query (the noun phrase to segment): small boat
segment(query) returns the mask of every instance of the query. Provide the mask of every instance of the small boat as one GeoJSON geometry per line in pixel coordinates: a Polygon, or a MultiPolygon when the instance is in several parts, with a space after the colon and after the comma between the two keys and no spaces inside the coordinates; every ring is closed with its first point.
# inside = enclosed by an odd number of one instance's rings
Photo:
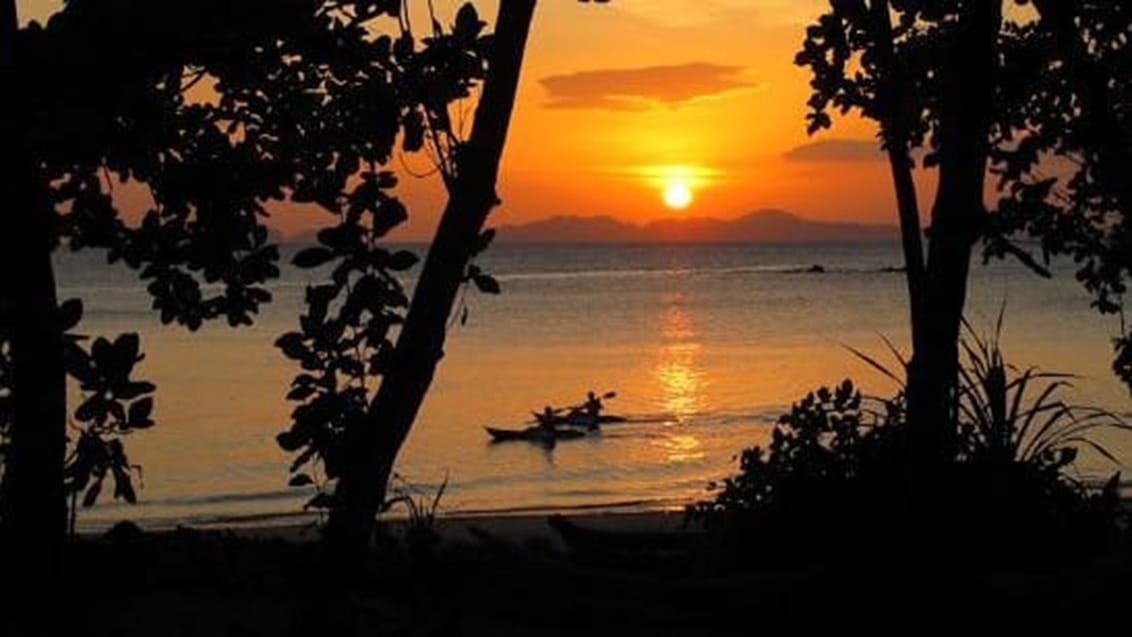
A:
{"type": "Polygon", "coordinates": [[[490,427],[484,427],[494,442],[513,441],[519,440],[546,444],[555,442],[559,440],[575,439],[585,437],[587,433],[574,429],[548,429],[544,427],[530,427],[522,430],[502,429],[490,427]]]}
{"type": "MultiPolygon", "coordinates": [[[[555,425],[562,425],[574,427],[579,427],[596,428],[592,416],[585,413],[572,413],[565,415],[557,415],[550,422],[555,425]]],[[[599,415],[597,425],[605,424],[622,423],[627,422],[627,418],[622,416],[612,415],[599,415]]],[[[535,413],[537,419],[545,419],[544,415],[535,413]]]]}

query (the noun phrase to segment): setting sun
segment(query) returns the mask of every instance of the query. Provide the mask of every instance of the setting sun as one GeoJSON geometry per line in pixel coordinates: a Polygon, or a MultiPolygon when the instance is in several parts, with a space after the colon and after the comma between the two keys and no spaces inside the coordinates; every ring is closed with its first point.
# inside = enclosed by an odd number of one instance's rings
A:
{"type": "Polygon", "coordinates": [[[664,203],[670,208],[675,209],[683,209],[690,205],[693,199],[693,194],[691,189],[686,181],[680,180],[674,180],[666,184],[663,194],[664,203]]]}
{"type": "Polygon", "coordinates": [[[641,165],[632,169],[632,174],[639,175],[642,179],[642,185],[646,185],[653,192],[657,192],[666,208],[671,211],[683,210],[695,203],[700,193],[708,191],[719,182],[721,175],[718,170],[694,164],[641,165]]]}

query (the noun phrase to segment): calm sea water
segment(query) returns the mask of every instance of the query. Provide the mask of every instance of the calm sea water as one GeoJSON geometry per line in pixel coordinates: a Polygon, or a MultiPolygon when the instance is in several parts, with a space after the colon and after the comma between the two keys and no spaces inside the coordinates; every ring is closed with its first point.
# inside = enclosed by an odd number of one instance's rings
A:
{"type": "MultiPolygon", "coordinates": [[[[902,275],[885,270],[901,262],[896,245],[820,245],[660,246],[496,246],[481,261],[503,284],[502,296],[469,295],[470,322],[451,331],[445,358],[397,469],[419,494],[429,493],[448,477],[442,510],[448,513],[511,510],[556,510],[580,507],[667,508],[704,496],[706,483],[735,471],[735,455],[744,447],[764,442],[777,415],[811,388],[853,377],[870,393],[890,396],[895,387],[847,351],[848,345],[895,364],[883,345],[882,334],[906,350],[908,335],[902,275]],[[579,401],[590,389],[619,392],[607,407],[637,422],[607,427],[600,435],[563,443],[549,451],[524,443],[489,445],[483,425],[520,426],[531,409],[579,401]],[[804,271],[821,263],[823,274],[804,271]]],[[[289,459],[274,443],[274,435],[287,426],[290,406],[283,398],[295,368],[271,344],[297,322],[304,286],[318,276],[289,269],[272,287],[276,299],[252,328],[233,330],[218,324],[194,333],[160,324],[141,285],[124,269],[106,266],[97,252],[58,257],[61,294],[86,300],[85,332],[96,334],[140,331],[146,356],[139,374],[158,383],[156,427],[128,440],[130,458],[144,467],[139,506],[108,502],[81,514],[80,524],[93,529],[126,517],[151,525],[220,521],[292,519],[309,493],[286,487],[289,459]]],[[[1040,280],[1016,265],[1000,263],[974,269],[969,318],[987,330],[1006,303],[1005,351],[1014,364],[1080,374],[1072,399],[1127,413],[1132,402],[1108,370],[1116,319],[1097,317],[1066,266],[1053,281],[1040,280]]],[[[1132,441],[1111,435],[1105,442],[1122,457],[1132,460],[1132,441]]],[[[1113,468],[1090,456],[1081,465],[1084,472],[1097,475],[1113,468]]]]}

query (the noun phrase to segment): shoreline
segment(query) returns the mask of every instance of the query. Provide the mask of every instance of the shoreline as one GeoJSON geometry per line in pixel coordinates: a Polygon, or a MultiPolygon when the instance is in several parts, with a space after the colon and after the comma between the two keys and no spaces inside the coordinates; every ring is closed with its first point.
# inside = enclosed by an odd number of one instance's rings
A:
{"type": "MultiPolygon", "coordinates": [[[[538,514],[444,516],[435,520],[433,528],[444,545],[479,544],[483,535],[513,544],[541,543],[559,550],[566,548],[561,538],[548,521],[552,516],[560,515],[575,525],[599,532],[622,533],[678,534],[690,530],[685,525],[685,515],[682,511],[554,513],[538,514]]],[[[238,538],[299,543],[315,542],[321,538],[321,526],[309,523],[296,525],[229,527],[182,527],[189,530],[205,532],[213,531],[228,532],[238,538]]],[[[407,519],[385,519],[385,528],[395,536],[405,532],[407,519]]]]}
{"type": "MultiPolygon", "coordinates": [[[[295,509],[289,511],[209,516],[182,519],[133,517],[125,515],[113,520],[107,518],[85,523],[80,513],[77,528],[78,535],[99,536],[120,522],[129,522],[148,532],[166,532],[183,528],[206,530],[237,530],[253,528],[295,527],[315,525],[328,514],[295,509]]],[[[630,500],[566,506],[540,505],[529,505],[501,508],[475,508],[446,510],[442,505],[436,515],[436,520],[452,520],[524,517],[544,517],[557,514],[569,517],[586,516],[656,514],[682,514],[687,505],[694,503],[696,499],[669,498],[650,500],[630,500]]],[[[381,516],[381,520],[394,523],[409,520],[409,513],[403,508],[399,507],[381,516]]]]}
{"type": "MultiPolygon", "coordinates": [[[[434,518],[436,527],[446,539],[453,528],[464,528],[462,535],[467,537],[466,528],[474,526],[494,534],[513,536],[516,531],[540,531],[534,535],[555,535],[545,521],[552,516],[561,516],[580,524],[607,531],[671,531],[683,524],[686,508],[698,500],[667,499],[663,500],[638,500],[577,505],[568,507],[542,506],[535,505],[496,509],[439,510],[434,518]]],[[[302,541],[317,538],[318,530],[326,521],[327,513],[293,511],[179,520],[135,519],[125,516],[115,521],[104,520],[85,526],[80,518],[75,535],[89,539],[100,537],[116,525],[124,522],[134,524],[145,533],[162,534],[184,530],[206,532],[230,532],[241,537],[302,541]]],[[[411,517],[402,507],[381,516],[378,522],[397,529],[404,526],[411,517]]],[[[1132,512],[1132,490],[1128,481],[1122,481],[1121,504],[1126,511],[1132,512]]]]}
{"type": "MultiPolygon", "coordinates": [[[[568,510],[525,510],[461,512],[437,515],[432,527],[444,545],[478,545],[486,537],[517,545],[537,543],[561,550],[566,547],[560,535],[549,523],[550,518],[561,516],[573,524],[598,532],[619,533],[680,534],[696,528],[687,525],[684,508],[637,510],[587,507],[568,510]]],[[[230,521],[158,527],[137,526],[147,535],[172,535],[180,532],[229,534],[238,539],[285,542],[296,544],[319,542],[325,519],[313,514],[297,514],[289,517],[272,516],[268,519],[247,518],[237,523],[230,521]]],[[[400,536],[408,527],[408,515],[386,516],[380,522],[391,536],[400,536]]],[[[108,529],[94,530],[79,530],[78,537],[96,539],[104,536],[108,529]]]]}

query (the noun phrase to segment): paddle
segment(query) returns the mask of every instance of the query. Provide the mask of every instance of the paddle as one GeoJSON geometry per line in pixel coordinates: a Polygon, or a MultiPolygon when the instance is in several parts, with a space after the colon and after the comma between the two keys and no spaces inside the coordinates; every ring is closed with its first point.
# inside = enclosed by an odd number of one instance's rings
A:
{"type": "MultiPolygon", "coordinates": [[[[552,408],[551,413],[556,416],[566,411],[574,412],[582,409],[586,403],[571,405],[566,407],[552,408]]],[[[534,417],[534,421],[527,421],[530,423],[541,423],[545,417],[545,413],[533,411],[531,413],[534,417]]],[[[611,399],[617,397],[617,391],[608,391],[600,396],[600,399],[611,399]]]]}
{"type": "MultiPolygon", "coordinates": [[[[577,404],[561,409],[566,411],[573,412],[578,411],[585,407],[586,403],[585,402],[577,404]]],[[[609,391],[598,397],[601,399],[611,399],[616,397],[617,393],[614,391],[609,391]]]]}

